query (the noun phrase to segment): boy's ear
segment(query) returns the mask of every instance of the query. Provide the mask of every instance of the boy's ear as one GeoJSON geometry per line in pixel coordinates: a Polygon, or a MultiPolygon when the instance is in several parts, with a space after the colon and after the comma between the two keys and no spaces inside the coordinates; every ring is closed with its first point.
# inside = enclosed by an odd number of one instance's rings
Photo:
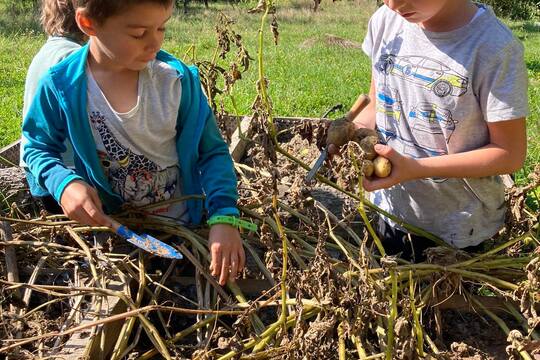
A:
{"type": "Polygon", "coordinates": [[[95,36],[96,34],[95,24],[93,20],[87,16],[84,10],[82,9],[77,9],[76,11],[75,18],[79,28],[84,33],[88,36],[95,36]]]}

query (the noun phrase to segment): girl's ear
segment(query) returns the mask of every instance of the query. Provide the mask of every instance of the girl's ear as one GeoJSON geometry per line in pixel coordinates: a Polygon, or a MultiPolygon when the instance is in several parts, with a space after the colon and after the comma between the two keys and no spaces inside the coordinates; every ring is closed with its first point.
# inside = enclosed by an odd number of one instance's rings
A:
{"type": "Polygon", "coordinates": [[[75,18],[79,28],[85,34],[89,37],[91,36],[95,36],[96,34],[95,22],[90,18],[87,15],[84,10],[80,8],[76,10],[75,18]]]}

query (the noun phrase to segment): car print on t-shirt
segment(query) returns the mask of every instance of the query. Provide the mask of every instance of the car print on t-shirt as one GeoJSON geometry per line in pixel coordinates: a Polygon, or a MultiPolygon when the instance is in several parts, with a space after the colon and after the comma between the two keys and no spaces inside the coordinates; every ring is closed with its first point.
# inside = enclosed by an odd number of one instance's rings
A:
{"type": "Polygon", "coordinates": [[[451,111],[443,108],[435,104],[425,102],[417,105],[410,111],[408,121],[416,144],[423,148],[432,150],[442,154],[447,154],[447,145],[456,128],[457,121],[453,119],[451,111]]]}
{"type": "Polygon", "coordinates": [[[381,83],[378,87],[376,109],[378,114],[377,129],[383,141],[403,154],[416,158],[445,155],[448,153],[447,146],[458,122],[453,119],[451,112],[434,104],[423,102],[413,107],[407,118],[404,111],[402,100],[398,90],[381,83]]]}
{"type": "Polygon", "coordinates": [[[398,56],[390,54],[383,54],[378,63],[378,70],[387,75],[393,75],[401,78],[409,82],[433,92],[437,96],[442,98],[448,96],[463,96],[467,91],[469,83],[468,78],[457,73],[441,62],[422,56],[398,56]]]}

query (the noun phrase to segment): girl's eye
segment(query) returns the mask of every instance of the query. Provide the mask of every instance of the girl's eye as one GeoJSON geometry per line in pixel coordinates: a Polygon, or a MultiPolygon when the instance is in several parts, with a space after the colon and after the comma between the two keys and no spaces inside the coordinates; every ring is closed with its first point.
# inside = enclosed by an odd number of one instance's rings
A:
{"type": "Polygon", "coordinates": [[[141,39],[145,36],[146,32],[141,33],[143,34],[130,35],[134,38],[137,39],[141,39]]]}

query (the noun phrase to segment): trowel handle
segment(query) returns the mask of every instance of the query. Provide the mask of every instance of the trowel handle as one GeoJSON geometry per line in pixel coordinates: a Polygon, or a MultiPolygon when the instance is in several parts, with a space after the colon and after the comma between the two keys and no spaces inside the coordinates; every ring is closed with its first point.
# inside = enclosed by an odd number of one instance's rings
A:
{"type": "Polygon", "coordinates": [[[357,99],[351,109],[346,115],[346,117],[348,121],[352,121],[357,117],[359,113],[367,107],[370,102],[370,99],[368,95],[362,94],[357,98],[357,99]]]}
{"type": "Polygon", "coordinates": [[[132,231],[130,229],[111,218],[110,219],[110,228],[112,228],[116,234],[125,239],[128,240],[133,237],[137,237],[137,235],[132,231]]]}
{"type": "MultiPolygon", "coordinates": [[[[111,227],[117,235],[118,235],[129,241],[129,240],[134,237],[139,238],[141,237],[135,233],[124,225],[121,224],[115,220],[111,218],[110,219],[111,223],[111,227]]],[[[142,248],[148,251],[150,251],[147,249],[143,246],[142,248]]],[[[134,244],[140,247],[142,247],[136,244],[134,244]]]]}
{"type": "Polygon", "coordinates": [[[112,228],[117,234],[119,230],[122,226],[122,224],[121,224],[115,220],[111,217],[110,220],[110,228],[112,228]]]}

